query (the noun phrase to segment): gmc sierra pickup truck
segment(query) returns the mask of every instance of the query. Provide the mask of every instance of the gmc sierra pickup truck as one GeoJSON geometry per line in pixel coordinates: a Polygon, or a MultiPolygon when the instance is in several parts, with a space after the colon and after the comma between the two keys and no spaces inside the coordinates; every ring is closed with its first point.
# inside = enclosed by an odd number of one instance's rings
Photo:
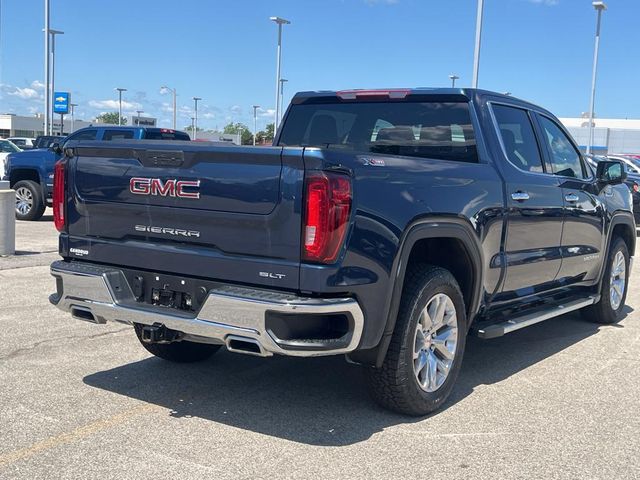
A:
{"type": "Polygon", "coordinates": [[[459,373],[468,333],[488,339],[579,309],[593,322],[614,323],[623,315],[636,234],[630,194],[620,162],[602,160],[593,171],[557,118],[542,108],[510,96],[474,89],[396,89],[298,93],[293,99],[272,147],[222,147],[183,142],[67,142],[62,160],[55,165],[53,204],[62,260],[51,264],[57,290],[49,301],[78,319],[99,324],[114,321],[132,325],[143,347],[160,358],[181,363],[207,359],[224,345],[229,351],[266,357],[276,354],[302,357],[345,354],[350,361],[363,365],[373,399],[388,408],[411,415],[426,415],[444,404],[459,373]]]}
{"type": "Polygon", "coordinates": [[[36,146],[31,150],[11,154],[4,160],[4,179],[9,181],[11,186],[16,192],[16,219],[21,220],[37,220],[42,217],[47,205],[51,204],[52,199],[53,175],[54,164],[62,157],[62,147],[67,141],[92,140],[110,141],[132,139],[181,140],[191,140],[187,133],[168,129],[103,125],[81,128],[67,137],[44,136],[36,138],[36,146]]]}

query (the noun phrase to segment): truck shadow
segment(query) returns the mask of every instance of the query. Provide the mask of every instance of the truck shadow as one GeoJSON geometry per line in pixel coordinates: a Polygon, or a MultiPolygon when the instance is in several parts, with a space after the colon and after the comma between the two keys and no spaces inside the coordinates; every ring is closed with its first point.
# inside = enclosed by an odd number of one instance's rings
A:
{"type": "MultiPolygon", "coordinates": [[[[394,425],[411,423],[426,420],[391,413],[376,406],[368,396],[360,367],[348,364],[341,358],[324,358],[302,359],[279,357],[261,359],[221,351],[210,360],[199,364],[182,365],[151,358],[86,376],[83,381],[88,385],[170,409],[172,417],[196,417],[304,444],[327,446],[343,446],[365,441],[374,434],[394,425]]],[[[444,409],[450,408],[472,394],[476,386],[497,383],[597,333],[600,328],[623,328],[622,326],[604,327],[582,321],[577,314],[569,314],[490,341],[485,341],[470,337],[461,373],[453,393],[444,409]]]]}

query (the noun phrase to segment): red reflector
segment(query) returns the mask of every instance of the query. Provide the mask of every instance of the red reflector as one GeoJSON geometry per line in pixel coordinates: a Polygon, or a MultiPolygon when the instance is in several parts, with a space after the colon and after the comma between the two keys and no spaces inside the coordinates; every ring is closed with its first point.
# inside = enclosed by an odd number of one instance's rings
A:
{"type": "Polygon", "coordinates": [[[370,98],[383,97],[393,99],[403,99],[412,92],[408,89],[386,89],[384,90],[347,90],[339,91],[336,93],[338,97],[344,100],[354,100],[362,98],[370,98]]]}
{"type": "Polygon", "coordinates": [[[313,173],[306,178],[304,223],[303,232],[303,260],[322,263],[331,263],[335,261],[343,244],[347,229],[351,208],[352,192],[350,179],[346,175],[331,173],[313,173]]]}
{"type": "Polygon", "coordinates": [[[55,228],[59,231],[63,231],[65,224],[65,165],[62,161],[58,161],[54,167],[53,205],[54,222],[55,228]]]}
{"type": "Polygon", "coordinates": [[[175,131],[171,129],[161,129],[161,133],[175,133],[175,131]]]}

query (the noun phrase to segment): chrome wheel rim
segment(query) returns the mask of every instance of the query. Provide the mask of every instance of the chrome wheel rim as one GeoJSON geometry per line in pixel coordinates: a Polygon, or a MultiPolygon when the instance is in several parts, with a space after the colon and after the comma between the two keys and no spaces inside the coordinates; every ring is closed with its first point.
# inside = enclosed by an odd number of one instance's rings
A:
{"type": "Polygon", "coordinates": [[[417,322],[414,340],[413,360],[414,374],[420,388],[427,392],[435,392],[444,384],[451,368],[456,354],[458,334],[456,309],[451,298],[445,294],[441,293],[435,295],[428,301],[417,322]]]}
{"type": "Polygon", "coordinates": [[[19,214],[24,215],[28,214],[33,206],[33,197],[32,193],[27,187],[21,187],[16,190],[16,210],[19,214]]]}
{"type": "Polygon", "coordinates": [[[613,260],[610,277],[610,303],[613,310],[617,310],[621,305],[625,289],[626,281],[626,264],[625,257],[622,251],[618,251],[613,260]]]}

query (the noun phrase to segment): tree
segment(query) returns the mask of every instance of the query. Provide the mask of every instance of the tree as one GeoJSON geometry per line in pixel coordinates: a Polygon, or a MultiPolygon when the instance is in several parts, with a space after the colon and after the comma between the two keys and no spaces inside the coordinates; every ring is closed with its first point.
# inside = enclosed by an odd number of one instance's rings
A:
{"type": "Polygon", "coordinates": [[[272,143],[274,136],[274,125],[275,124],[271,123],[266,125],[266,129],[258,132],[256,136],[256,143],[259,144],[272,143]]]}
{"type": "Polygon", "coordinates": [[[244,145],[249,145],[253,143],[253,136],[251,132],[245,124],[239,123],[235,123],[231,122],[225,126],[223,130],[223,134],[233,135],[237,135],[241,130],[241,143],[244,145]]]}
{"type": "MultiPolygon", "coordinates": [[[[106,112],[96,116],[96,120],[102,123],[118,125],[118,112],[106,112]]],[[[126,117],[121,117],[121,125],[126,125],[127,121],[126,117]]]]}

